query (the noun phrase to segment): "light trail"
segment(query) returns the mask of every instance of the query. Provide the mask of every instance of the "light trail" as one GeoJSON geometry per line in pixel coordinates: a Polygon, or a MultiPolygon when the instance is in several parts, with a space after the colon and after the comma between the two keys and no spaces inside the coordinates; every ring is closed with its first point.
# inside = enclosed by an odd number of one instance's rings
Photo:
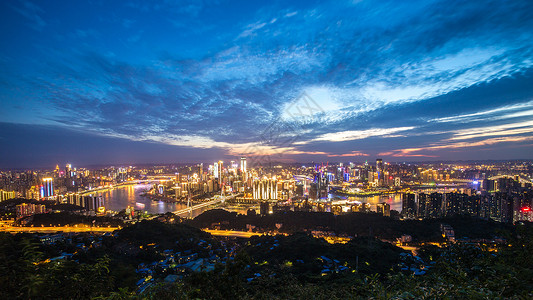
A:
{"type": "Polygon", "coordinates": [[[19,233],[54,233],[58,232],[71,233],[101,233],[112,232],[121,229],[120,227],[102,227],[80,226],[61,226],[53,227],[55,226],[37,227],[28,227],[8,226],[0,227],[0,232],[19,233]]]}
{"type": "Polygon", "coordinates": [[[260,236],[264,234],[265,233],[247,232],[243,231],[223,230],[219,230],[203,229],[203,231],[207,232],[214,236],[221,236],[234,237],[249,238],[255,236],[260,236]]]}

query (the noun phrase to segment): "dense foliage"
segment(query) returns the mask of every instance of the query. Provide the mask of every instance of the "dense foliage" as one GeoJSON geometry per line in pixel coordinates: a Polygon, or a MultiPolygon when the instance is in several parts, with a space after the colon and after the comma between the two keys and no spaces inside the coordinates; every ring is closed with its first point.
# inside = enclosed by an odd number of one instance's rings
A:
{"type": "Polygon", "coordinates": [[[490,238],[501,235],[502,231],[512,231],[512,225],[465,216],[457,216],[448,218],[419,220],[400,220],[374,213],[354,213],[339,215],[331,213],[288,211],[265,216],[255,215],[241,215],[220,209],[204,212],[189,223],[194,226],[202,228],[209,228],[215,223],[223,229],[246,230],[246,224],[254,225],[258,230],[267,231],[278,231],[276,224],[282,224],[279,232],[293,233],[308,230],[324,230],[347,234],[353,236],[378,236],[379,238],[392,240],[404,234],[409,234],[417,241],[436,241],[441,239],[440,224],[445,223],[451,225],[454,229],[457,237],[480,238],[490,238]]]}
{"type": "Polygon", "coordinates": [[[288,299],[292,298],[333,299],[360,298],[389,299],[449,298],[454,299],[495,299],[502,298],[531,299],[533,295],[533,230],[532,224],[518,225],[505,237],[506,242],[496,245],[457,243],[443,247],[425,246],[418,251],[426,267],[424,275],[417,275],[402,266],[418,263],[413,259],[406,261],[404,251],[392,245],[370,237],[358,237],[345,244],[331,244],[304,233],[297,233],[287,236],[264,236],[247,239],[224,239],[218,241],[198,229],[182,224],[167,224],[156,221],[144,221],[123,229],[114,236],[94,238],[87,234],[71,238],[74,242],[60,241],[52,245],[43,245],[35,236],[26,234],[0,234],[0,295],[5,299],[248,299],[288,299]],[[162,260],[161,251],[168,248],[205,255],[201,240],[210,243],[220,256],[224,248],[227,255],[211,272],[192,272],[175,282],[164,282],[164,274],[153,274],[154,284],[140,293],[136,283],[142,275],[135,272],[139,264],[162,260]],[[84,251],[77,250],[70,259],[50,259],[64,252],[74,251],[74,244],[84,244],[84,251]]]}

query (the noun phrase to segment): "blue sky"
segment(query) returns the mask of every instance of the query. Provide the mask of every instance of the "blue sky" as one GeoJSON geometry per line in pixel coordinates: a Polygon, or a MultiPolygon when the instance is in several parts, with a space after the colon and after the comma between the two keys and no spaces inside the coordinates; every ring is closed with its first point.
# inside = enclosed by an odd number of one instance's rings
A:
{"type": "Polygon", "coordinates": [[[0,49],[0,155],[0,167],[31,166],[70,162],[78,164],[207,161],[241,156],[260,157],[268,155],[275,161],[362,161],[379,157],[392,161],[401,161],[533,158],[533,1],[369,1],[356,1],[29,1],[0,1],[0,31],[2,42],[0,49]]]}

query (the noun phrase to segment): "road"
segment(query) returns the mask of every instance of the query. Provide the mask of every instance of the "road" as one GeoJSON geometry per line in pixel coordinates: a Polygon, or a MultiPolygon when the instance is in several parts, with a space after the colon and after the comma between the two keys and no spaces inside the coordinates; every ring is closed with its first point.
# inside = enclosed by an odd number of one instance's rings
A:
{"type": "Polygon", "coordinates": [[[85,226],[79,225],[81,226],[57,226],[35,227],[28,227],[8,226],[4,226],[0,227],[0,232],[21,233],[54,233],[58,232],[73,233],[83,233],[81,232],[90,233],[101,233],[112,232],[121,228],[117,227],[97,227],[85,226]]]}
{"type": "Polygon", "coordinates": [[[242,231],[222,230],[217,230],[203,229],[203,231],[207,232],[215,236],[239,237],[244,238],[249,238],[253,236],[259,236],[264,234],[262,233],[248,232],[242,231]]]}
{"type": "MultiPolygon", "coordinates": [[[[21,233],[54,233],[58,232],[73,233],[101,233],[112,232],[121,228],[119,227],[93,227],[84,225],[76,226],[57,226],[35,227],[24,227],[4,225],[0,227],[0,232],[21,233]]],[[[242,231],[220,230],[214,230],[204,229],[204,231],[216,236],[238,237],[245,238],[249,238],[253,236],[259,236],[263,233],[246,232],[242,231]]]]}

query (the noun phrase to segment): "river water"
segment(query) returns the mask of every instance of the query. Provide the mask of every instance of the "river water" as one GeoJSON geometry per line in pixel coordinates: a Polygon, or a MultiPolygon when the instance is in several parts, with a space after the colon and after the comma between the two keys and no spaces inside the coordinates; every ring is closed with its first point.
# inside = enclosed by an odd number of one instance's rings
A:
{"type": "MultiPolygon", "coordinates": [[[[186,204],[178,203],[168,203],[161,201],[154,201],[148,198],[141,196],[141,194],[150,188],[151,184],[140,184],[138,185],[130,185],[118,187],[113,189],[98,193],[98,195],[103,197],[104,205],[108,210],[119,211],[124,209],[128,206],[135,207],[136,210],[142,210],[154,214],[160,214],[168,212],[173,212],[181,209],[186,208],[186,204]]],[[[356,196],[354,197],[341,197],[349,201],[356,201],[370,204],[373,211],[376,209],[376,204],[385,202],[389,204],[391,209],[401,212],[402,206],[402,194],[388,194],[386,195],[380,195],[365,197],[356,196]]],[[[213,207],[207,207],[193,211],[192,217],[194,217],[213,207]]],[[[233,208],[229,210],[245,213],[246,208],[239,209],[233,208]]]]}
{"type": "MultiPolygon", "coordinates": [[[[119,187],[113,189],[98,193],[99,196],[102,196],[106,209],[116,211],[122,210],[129,206],[133,207],[137,210],[147,211],[148,213],[159,214],[170,212],[186,208],[186,204],[178,203],[169,203],[161,201],[154,201],[146,197],[140,195],[152,186],[148,184],[140,184],[138,185],[130,185],[119,187]]],[[[386,195],[366,197],[345,197],[350,201],[354,201],[365,202],[371,204],[375,211],[375,205],[378,203],[385,202],[390,204],[392,210],[401,211],[401,195],[397,194],[392,194],[390,195],[386,195]]],[[[193,211],[193,215],[197,215],[210,208],[207,208],[193,211]]]]}
{"type": "Polygon", "coordinates": [[[378,195],[365,197],[355,196],[346,197],[347,200],[352,201],[356,201],[364,203],[369,203],[371,206],[371,210],[376,211],[376,204],[381,203],[388,203],[391,210],[395,210],[401,213],[402,205],[402,194],[388,194],[386,195],[378,195]]]}
{"type": "Polygon", "coordinates": [[[99,193],[97,194],[102,197],[104,201],[104,205],[108,210],[119,211],[124,209],[128,206],[134,207],[137,210],[147,211],[149,213],[157,214],[161,213],[172,212],[181,209],[186,208],[186,204],[176,203],[168,203],[161,201],[154,201],[146,197],[140,195],[151,188],[151,184],[140,184],[138,185],[128,185],[119,187],[99,193]]]}

